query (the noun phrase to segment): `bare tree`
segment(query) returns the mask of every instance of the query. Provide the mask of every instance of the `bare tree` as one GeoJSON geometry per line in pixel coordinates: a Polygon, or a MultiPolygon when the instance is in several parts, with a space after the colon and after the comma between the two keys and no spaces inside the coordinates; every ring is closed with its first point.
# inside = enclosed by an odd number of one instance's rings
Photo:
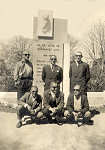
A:
{"type": "Polygon", "coordinates": [[[87,52],[92,60],[95,61],[98,59],[96,58],[101,58],[102,60],[102,70],[103,68],[103,64],[105,56],[105,23],[100,21],[98,23],[93,25],[91,28],[91,29],[88,34],[88,37],[84,43],[84,47],[87,52]]]}
{"type": "Polygon", "coordinates": [[[91,75],[93,79],[93,80],[90,81],[94,82],[94,87],[95,89],[99,87],[100,87],[101,90],[103,85],[104,86],[105,86],[104,83],[104,67],[105,51],[105,23],[100,21],[98,23],[94,24],[91,28],[91,29],[88,33],[88,37],[85,41],[84,44],[84,48],[87,52],[93,62],[93,65],[91,71],[91,75]]]}
{"type": "MultiPolygon", "coordinates": [[[[31,51],[29,52],[32,53],[33,40],[31,39],[26,38],[22,36],[16,36],[14,37],[5,44],[6,43],[2,43],[0,44],[1,48],[1,51],[4,52],[3,55],[4,56],[3,59],[5,61],[3,61],[5,64],[5,73],[6,73],[4,81],[8,82],[4,84],[6,84],[7,91],[8,90],[12,88],[14,88],[13,75],[14,70],[15,66],[16,63],[21,60],[21,58],[23,51],[27,50],[31,51]]],[[[32,54],[31,56],[31,61],[32,59],[32,54]]]]}
{"type": "Polygon", "coordinates": [[[77,48],[79,41],[71,35],[69,33],[68,37],[68,41],[70,48],[70,55],[71,59],[70,60],[74,59],[73,58],[73,53],[77,48]]]}

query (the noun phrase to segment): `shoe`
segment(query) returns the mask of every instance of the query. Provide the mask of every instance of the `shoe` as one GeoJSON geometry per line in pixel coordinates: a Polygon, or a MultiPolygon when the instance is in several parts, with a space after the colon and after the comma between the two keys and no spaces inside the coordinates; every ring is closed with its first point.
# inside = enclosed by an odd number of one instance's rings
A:
{"type": "Polygon", "coordinates": [[[35,118],[34,122],[36,125],[40,125],[40,122],[41,120],[37,118],[35,118]]]}
{"type": "Polygon", "coordinates": [[[57,122],[58,123],[56,124],[60,126],[64,124],[61,122],[57,122]]]}
{"type": "Polygon", "coordinates": [[[53,120],[52,119],[48,119],[48,123],[51,124],[53,123],[53,120]]]}
{"type": "Polygon", "coordinates": [[[19,121],[16,126],[18,128],[20,128],[22,125],[22,123],[23,122],[19,121]]]}
{"type": "Polygon", "coordinates": [[[51,116],[47,117],[47,120],[49,124],[52,124],[53,122],[53,120],[51,116]]]}
{"type": "Polygon", "coordinates": [[[77,126],[79,127],[83,125],[83,122],[77,122],[77,126]]]}
{"type": "Polygon", "coordinates": [[[94,123],[94,121],[93,120],[90,120],[83,122],[88,125],[93,125],[94,123]]]}
{"type": "Polygon", "coordinates": [[[31,117],[31,122],[30,120],[31,124],[35,122],[35,117],[31,117]]]}
{"type": "Polygon", "coordinates": [[[60,126],[64,124],[63,123],[60,119],[55,119],[55,123],[60,126]]]}

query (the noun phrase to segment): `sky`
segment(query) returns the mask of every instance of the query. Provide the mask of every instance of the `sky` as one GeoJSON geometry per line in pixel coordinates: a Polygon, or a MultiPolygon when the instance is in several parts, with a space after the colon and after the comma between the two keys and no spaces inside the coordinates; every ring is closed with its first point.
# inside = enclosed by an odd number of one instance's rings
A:
{"type": "Polygon", "coordinates": [[[68,33],[69,33],[78,38],[83,38],[85,33],[89,30],[91,24],[97,20],[101,18],[104,22],[105,18],[105,0],[0,0],[0,40],[6,40],[16,35],[21,35],[30,38],[34,37],[33,36],[33,16],[38,16],[38,13],[39,9],[45,10],[49,10],[53,11],[53,17],[56,18],[67,19],[68,21],[68,33]]]}

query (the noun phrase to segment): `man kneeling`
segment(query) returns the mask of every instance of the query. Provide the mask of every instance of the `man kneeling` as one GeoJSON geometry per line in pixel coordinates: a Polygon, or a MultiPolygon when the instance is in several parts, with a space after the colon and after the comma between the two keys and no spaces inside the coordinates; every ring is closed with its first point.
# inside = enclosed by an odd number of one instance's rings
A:
{"type": "Polygon", "coordinates": [[[17,116],[18,120],[19,120],[16,126],[18,128],[20,128],[22,125],[22,118],[26,115],[32,116],[31,117],[31,119],[36,118],[40,119],[42,115],[41,111],[42,105],[42,99],[40,95],[38,94],[38,90],[37,86],[33,86],[31,89],[31,91],[27,93],[25,93],[23,97],[18,101],[17,116]]]}
{"type": "Polygon", "coordinates": [[[89,122],[90,118],[91,118],[91,114],[89,110],[89,105],[88,100],[86,95],[81,94],[80,84],[79,86],[78,84],[74,86],[74,90],[73,94],[70,94],[67,101],[67,107],[66,105],[67,110],[64,112],[64,116],[68,119],[70,119],[72,122],[73,120],[77,122],[78,126],[82,124],[84,122],[89,122]]]}
{"type": "Polygon", "coordinates": [[[61,125],[61,117],[63,116],[64,110],[63,112],[64,104],[64,95],[60,90],[59,85],[55,82],[51,82],[50,87],[50,89],[46,91],[45,90],[44,97],[44,107],[43,112],[46,117],[47,117],[49,122],[53,121],[51,120],[54,119],[56,120],[58,125],[61,125]]]}

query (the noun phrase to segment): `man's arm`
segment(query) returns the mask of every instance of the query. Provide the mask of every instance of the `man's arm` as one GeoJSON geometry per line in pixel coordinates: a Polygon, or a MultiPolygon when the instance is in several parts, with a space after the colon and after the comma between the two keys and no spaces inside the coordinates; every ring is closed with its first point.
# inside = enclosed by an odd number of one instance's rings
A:
{"type": "Polygon", "coordinates": [[[28,98],[29,93],[25,93],[19,100],[18,103],[19,105],[23,105],[23,107],[26,103],[26,101],[28,98]]]}
{"type": "Polygon", "coordinates": [[[72,72],[72,67],[70,63],[69,73],[70,83],[70,91],[72,86],[71,85],[72,72]]]}
{"type": "Polygon", "coordinates": [[[49,99],[47,92],[45,92],[44,95],[43,104],[45,108],[49,109],[50,107],[49,103],[48,102],[48,97],[49,99]]]}
{"type": "Polygon", "coordinates": [[[57,107],[56,109],[60,110],[61,109],[64,107],[64,95],[63,92],[60,96],[60,102],[57,107]]]}
{"type": "Polygon", "coordinates": [[[69,73],[69,77],[71,80],[72,74],[72,65],[70,63],[69,73]]]}
{"type": "Polygon", "coordinates": [[[46,76],[45,67],[43,67],[42,72],[42,79],[44,83],[45,81],[46,76]]]}
{"type": "Polygon", "coordinates": [[[83,103],[82,101],[83,108],[81,110],[82,113],[84,113],[89,110],[89,105],[88,100],[86,95],[83,95],[83,103]]]}
{"type": "Polygon", "coordinates": [[[72,96],[71,98],[70,94],[67,100],[67,104],[66,107],[69,112],[72,113],[74,109],[73,106],[72,96]]]}
{"type": "Polygon", "coordinates": [[[18,102],[19,105],[21,105],[26,108],[30,111],[32,111],[32,110],[31,106],[27,103],[27,101],[29,98],[30,93],[26,92],[28,93],[25,93],[22,97],[21,99],[20,97],[20,100],[18,102]]]}
{"type": "Polygon", "coordinates": [[[33,64],[31,62],[32,72],[32,77],[31,75],[32,79],[33,81],[33,76],[34,72],[33,71],[33,64]]]}
{"type": "Polygon", "coordinates": [[[59,75],[59,81],[58,81],[60,84],[63,80],[63,70],[60,66],[59,75]]]}
{"type": "Polygon", "coordinates": [[[90,79],[90,72],[89,65],[87,63],[86,74],[86,84],[90,79]]]}
{"type": "Polygon", "coordinates": [[[34,109],[36,113],[37,112],[40,111],[42,108],[42,98],[43,97],[39,96],[39,100],[40,102],[37,108],[34,109]]]}
{"type": "Polygon", "coordinates": [[[19,75],[19,64],[16,64],[14,71],[14,81],[17,81],[19,77],[18,73],[19,75]]]}

